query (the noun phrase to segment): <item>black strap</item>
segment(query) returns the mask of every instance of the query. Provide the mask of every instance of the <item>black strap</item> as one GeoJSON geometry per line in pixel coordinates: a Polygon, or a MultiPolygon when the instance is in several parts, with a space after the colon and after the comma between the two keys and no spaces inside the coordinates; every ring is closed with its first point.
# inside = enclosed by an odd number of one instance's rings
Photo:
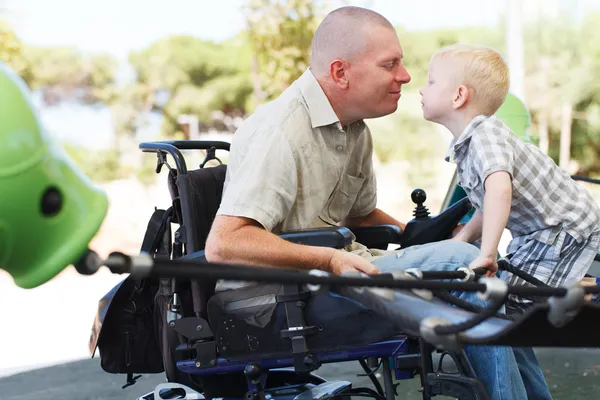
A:
{"type": "Polygon", "coordinates": [[[281,337],[290,338],[292,350],[292,356],[296,373],[306,373],[319,368],[319,361],[311,354],[306,341],[306,336],[311,335],[317,332],[316,326],[307,326],[305,320],[303,311],[305,302],[297,300],[303,292],[299,292],[299,284],[283,284],[283,294],[278,297],[284,300],[288,328],[281,331],[281,337]]]}
{"type": "Polygon", "coordinates": [[[165,210],[159,209],[155,209],[148,223],[147,228],[141,247],[141,251],[152,255],[158,248],[162,240],[164,234],[166,230],[169,219],[172,215],[172,207],[165,210]]]}

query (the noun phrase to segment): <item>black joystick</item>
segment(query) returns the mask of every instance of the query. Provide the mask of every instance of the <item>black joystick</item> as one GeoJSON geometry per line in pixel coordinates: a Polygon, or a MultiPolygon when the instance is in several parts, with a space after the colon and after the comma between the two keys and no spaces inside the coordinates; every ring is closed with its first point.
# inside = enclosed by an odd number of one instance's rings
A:
{"type": "Polygon", "coordinates": [[[251,381],[253,383],[260,382],[262,375],[262,371],[263,373],[261,366],[258,364],[247,364],[244,370],[244,373],[247,379],[251,381]]]}
{"type": "Polygon", "coordinates": [[[413,212],[413,216],[417,219],[421,219],[428,218],[430,214],[426,206],[422,205],[426,200],[426,194],[423,189],[417,188],[411,194],[411,198],[413,202],[417,205],[413,212]]]}
{"type": "Polygon", "coordinates": [[[259,364],[248,364],[244,369],[244,373],[248,381],[255,386],[255,389],[250,391],[245,394],[245,400],[266,400],[262,383],[263,370],[259,364]]]}

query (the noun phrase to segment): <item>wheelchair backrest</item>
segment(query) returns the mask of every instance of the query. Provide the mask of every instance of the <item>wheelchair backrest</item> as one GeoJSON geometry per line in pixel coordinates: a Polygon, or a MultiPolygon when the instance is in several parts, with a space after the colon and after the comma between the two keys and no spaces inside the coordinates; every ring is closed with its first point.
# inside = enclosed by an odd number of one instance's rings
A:
{"type": "Polygon", "coordinates": [[[221,201],[226,172],[226,165],[222,164],[217,166],[188,171],[184,174],[180,174],[174,179],[177,191],[170,190],[172,194],[178,195],[181,215],[181,224],[184,230],[186,247],[184,252],[187,254],[204,250],[207,237],[215,217],[221,201]]]}

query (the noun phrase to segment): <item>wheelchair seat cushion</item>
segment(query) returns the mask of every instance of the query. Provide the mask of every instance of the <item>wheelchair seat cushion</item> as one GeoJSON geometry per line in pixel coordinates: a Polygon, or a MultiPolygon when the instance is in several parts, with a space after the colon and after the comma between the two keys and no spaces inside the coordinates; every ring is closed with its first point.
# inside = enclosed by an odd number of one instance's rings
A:
{"type": "MultiPolygon", "coordinates": [[[[291,340],[281,336],[281,331],[288,328],[285,306],[283,302],[277,303],[277,295],[283,294],[282,286],[278,284],[255,284],[241,288],[218,292],[208,301],[208,311],[209,321],[215,335],[215,340],[221,356],[229,359],[244,358],[254,355],[264,358],[291,354],[291,340]]],[[[310,294],[303,306],[306,326],[316,326],[316,332],[306,337],[307,344],[310,351],[333,351],[367,344],[391,338],[399,333],[392,322],[384,320],[358,302],[329,291],[321,291],[310,294]]]]}

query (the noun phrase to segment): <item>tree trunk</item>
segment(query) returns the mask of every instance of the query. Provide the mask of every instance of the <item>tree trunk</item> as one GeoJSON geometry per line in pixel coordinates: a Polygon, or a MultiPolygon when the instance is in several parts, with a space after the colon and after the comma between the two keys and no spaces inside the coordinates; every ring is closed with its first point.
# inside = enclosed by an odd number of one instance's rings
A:
{"type": "Polygon", "coordinates": [[[545,154],[548,154],[549,148],[548,120],[546,112],[540,112],[538,116],[538,124],[539,146],[540,150],[545,154]]]}
{"type": "Polygon", "coordinates": [[[572,115],[572,105],[568,103],[563,104],[562,117],[561,131],[560,140],[560,151],[559,166],[563,168],[568,170],[568,167],[570,159],[571,135],[572,115]]]}

